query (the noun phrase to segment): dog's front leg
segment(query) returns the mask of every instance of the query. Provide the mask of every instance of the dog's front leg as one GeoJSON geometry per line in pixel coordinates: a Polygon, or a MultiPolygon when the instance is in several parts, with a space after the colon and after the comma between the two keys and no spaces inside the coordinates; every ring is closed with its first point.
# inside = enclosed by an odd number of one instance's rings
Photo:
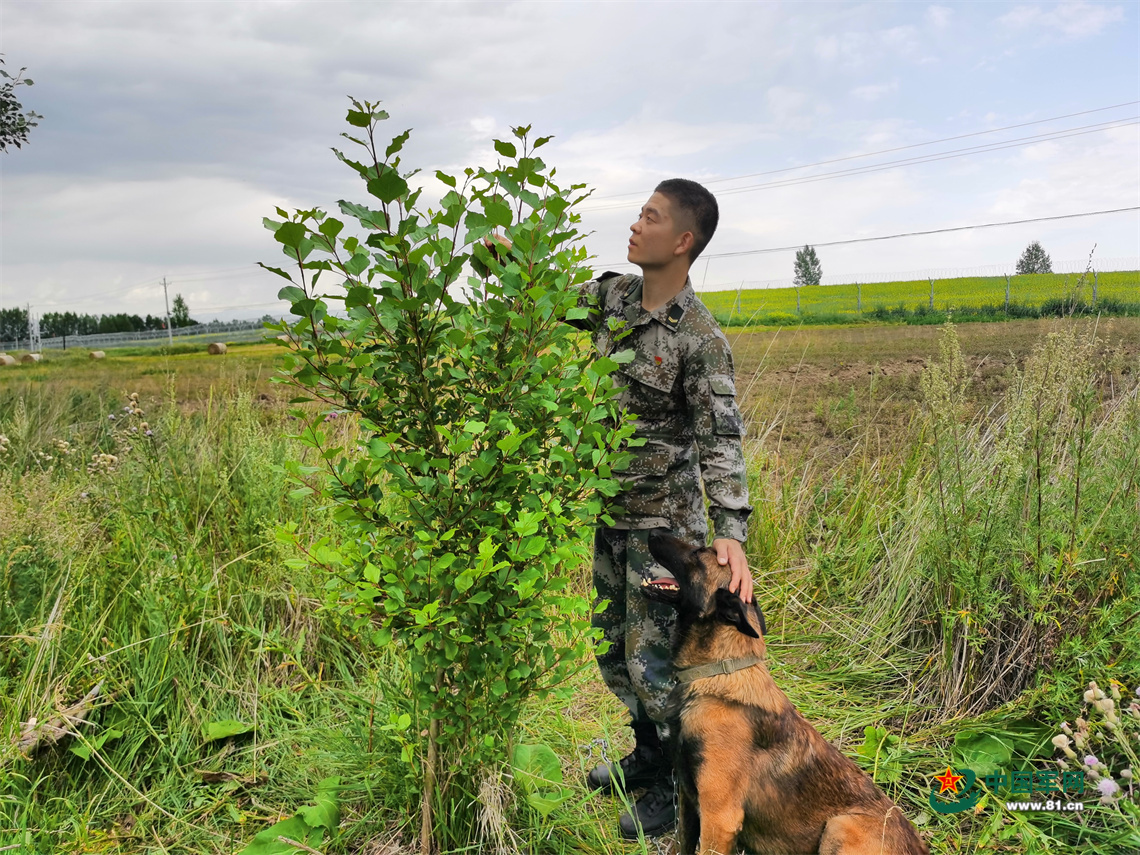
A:
{"type": "Polygon", "coordinates": [[[737,838],[743,824],[743,808],[731,805],[720,805],[700,812],[700,842],[699,855],[738,855],[737,838]]]}
{"type": "Polygon", "coordinates": [[[683,787],[678,787],[678,819],[677,842],[677,855],[696,855],[700,830],[700,819],[696,801],[686,796],[683,787]]]}

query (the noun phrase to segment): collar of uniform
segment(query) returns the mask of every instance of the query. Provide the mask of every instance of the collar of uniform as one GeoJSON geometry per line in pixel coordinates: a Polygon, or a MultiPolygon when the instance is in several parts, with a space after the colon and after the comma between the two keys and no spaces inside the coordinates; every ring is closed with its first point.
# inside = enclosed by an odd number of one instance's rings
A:
{"type": "Polygon", "coordinates": [[[685,312],[696,298],[691,283],[691,279],[687,276],[685,286],[672,298],[664,304],[651,312],[646,312],[641,305],[644,281],[642,277],[637,276],[623,298],[626,303],[631,304],[626,307],[626,317],[632,325],[646,323],[651,319],[655,319],[671,331],[676,331],[685,312]]]}

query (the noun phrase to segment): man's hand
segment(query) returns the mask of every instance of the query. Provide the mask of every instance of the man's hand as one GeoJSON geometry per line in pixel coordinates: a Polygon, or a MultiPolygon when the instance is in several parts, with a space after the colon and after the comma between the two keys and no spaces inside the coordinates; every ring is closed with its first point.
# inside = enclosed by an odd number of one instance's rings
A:
{"type": "Polygon", "coordinates": [[[493,233],[488,237],[483,239],[484,246],[489,250],[496,259],[501,261],[501,257],[500,253],[504,251],[508,253],[512,250],[512,244],[506,237],[493,233]]]}
{"type": "Polygon", "coordinates": [[[721,565],[728,564],[731,570],[732,576],[729,588],[730,592],[737,593],[738,587],[741,600],[746,603],[751,603],[754,585],[740,541],[729,538],[714,539],[712,546],[716,550],[718,561],[721,565]]]}

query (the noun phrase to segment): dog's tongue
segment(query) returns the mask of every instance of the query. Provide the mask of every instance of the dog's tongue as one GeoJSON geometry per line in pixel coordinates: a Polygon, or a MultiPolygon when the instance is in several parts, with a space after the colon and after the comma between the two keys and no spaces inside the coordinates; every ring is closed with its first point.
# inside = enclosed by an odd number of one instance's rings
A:
{"type": "Polygon", "coordinates": [[[670,591],[679,591],[679,586],[677,581],[673,578],[667,577],[643,582],[643,587],[652,587],[670,591]]]}

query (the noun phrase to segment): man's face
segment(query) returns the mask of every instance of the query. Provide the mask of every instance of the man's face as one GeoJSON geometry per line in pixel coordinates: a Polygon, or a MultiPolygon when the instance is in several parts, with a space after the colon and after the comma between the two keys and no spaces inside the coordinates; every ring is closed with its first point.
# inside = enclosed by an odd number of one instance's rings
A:
{"type": "Polygon", "coordinates": [[[665,266],[678,257],[687,258],[692,241],[692,227],[668,197],[656,191],[642,207],[638,220],[630,226],[631,234],[628,246],[627,260],[645,269],[665,266]]]}

